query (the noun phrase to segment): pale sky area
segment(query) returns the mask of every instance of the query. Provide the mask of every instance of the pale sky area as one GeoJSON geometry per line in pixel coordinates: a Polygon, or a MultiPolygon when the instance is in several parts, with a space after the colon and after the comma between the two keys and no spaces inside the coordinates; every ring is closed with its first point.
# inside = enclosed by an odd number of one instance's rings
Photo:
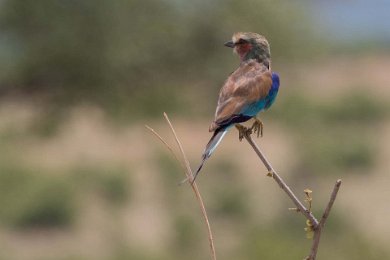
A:
{"type": "Polygon", "coordinates": [[[370,1],[364,0],[346,0],[342,1],[330,0],[318,0],[312,2],[314,18],[318,20],[318,22],[324,26],[327,32],[341,40],[362,39],[372,38],[376,41],[381,41],[386,42],[390,41],[390,0],[374,0],[370,1]]]}

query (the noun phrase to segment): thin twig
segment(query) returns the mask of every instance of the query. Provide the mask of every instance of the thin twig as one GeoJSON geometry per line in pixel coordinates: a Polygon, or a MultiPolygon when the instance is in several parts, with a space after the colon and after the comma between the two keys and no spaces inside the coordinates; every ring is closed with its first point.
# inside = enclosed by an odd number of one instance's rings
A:
{"type": "MultiPolygon", "coordinates": [[[[173,150],[161,136],[151,128],[147,126],[145,127],[149,130],[160,139],[171,152],[175,158],[181,165],[186,175],[188,180],[192,180],[193,174],[183,148],[179,139],[166,113],[164,113],[164,116],[171,129],[184,161],[184,164],[176,155],[173,150]]],[[[216,253],[211,229],[206,210],[203,201],[202,197],[197,186],[196,182],[189,182],[191,187],[194,192],[200,207],[207,229],[208,233],[208,237],[211,254],[212,260],[216,260],[216,253]]]]}
{"type": "Polygon", "coordinates": [[[319,225],[315,231],[310,255],[305,259],[308,260],[315,260],[316,258],[317,253],[321,235],[322,231],[323,228],[326,222],[333,205],[337,195],[342,182],[340,178],[339,180],[336,181],[336,182],[329,201],[320,221],[319,225]]]}
{"type": "Polygon", "coordinates": [[[248,142],[262,161],[269,173],[269,175],[273,177],[273,178],[279,185],[287,194],[293,202],[299,211],[300,212],[309,220],[313,226],[314,229],[316,229],[319,223],[317,219],[314,216],[300,201],[285,182],[284,181],[276,172],[265,156],[257,145],[253,140],[249,132],[247,132],[244,136],[248,142]]]}
{"type": "Polygon", "coordinates": [[[169,125],[174,136],[176,142],[180,150],[181,154],[183,158],[186,169],[185,174],[186,172],[187,178],[192,179],[192,171],[188,160],[187,159],[180,141],[179,140],[175,130],[169,119],[167,114],[164,111],[164,116],[166,120],[169,125]]]}

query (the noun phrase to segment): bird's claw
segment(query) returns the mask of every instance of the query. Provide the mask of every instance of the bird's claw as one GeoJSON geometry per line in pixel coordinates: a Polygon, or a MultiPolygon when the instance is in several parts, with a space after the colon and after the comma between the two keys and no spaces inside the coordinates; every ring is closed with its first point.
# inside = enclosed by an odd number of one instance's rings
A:
{"type": "Polygon", "coordinates": [[[252,131],[251,130],[247,128],[240,124],[236,124],[235,127],[238,129],[239,133],[239,141],[243,141],[241,140],[245,137],[244,136],[248,134],[248,131],[252,131]]]}
{"type": "Polygon", "coordinates": [[[263,130],[264,126],[261,120],[260,120],[256,118],[254,118],[255,121],[250,129],[252,133],[252,130],[255,134],[257,131],[257,137],[261,136],[262,138],[263,136],[263,130]]]}
{"type": "Polygon", "coordinates": [[[238,129],[239,133],[239,141],[243,141],[242,140],[245,136],[249,136],[253,133],[256,133],[257,131],[257,137],[263,136],[263,130],[264,126],[261,120],[254,118],[255,121],[254,121],[253,125],[249,128],[246,127],[240,124],[236,124],[235,127],[238,129]]]}

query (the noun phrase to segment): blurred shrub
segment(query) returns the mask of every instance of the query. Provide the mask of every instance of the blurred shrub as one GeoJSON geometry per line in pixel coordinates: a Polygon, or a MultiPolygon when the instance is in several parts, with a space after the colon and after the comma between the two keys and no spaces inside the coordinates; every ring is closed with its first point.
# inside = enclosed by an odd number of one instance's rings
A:
{"type": "MultiPolygon", "coordinates": [[[[105,83],[104,65],[105,61],[105,29],[107,17],[105,12],[109,11],[104,1],[55,1],[45,0],[37,2],[16,0],[2,2],[1,17],[1,27],[15,42],[19,48],[18,63],[15,71],[10,75],[9,82],[15,84],[21,90],[29,93],[42,92],[65,95],[70,99],[86,91],[85,86],[90,85],[93,89],[97,89],[105,83]]],[[[8,86],[2,84],[3,88],[8,86]]],[[[93,92],[88,93],[93,96],[93,92]]]]}
{"type": "Polygon", "coordinates": [[[82,186],[78,189],[86,191],[95,192],[99,196],[105,200],[112,205],[123,205],[129,199],[131,192],[131,188],[128,170],[126,168],[118,167],[119,166],[110,167],[106,165],[95,166],[87,165],[80,165],[72,170],[74,181],[77,184],[75,185],[82,186]]]}
{"type": "MultiPolygon", "coordinates": [[[[244,240],[242,241],[240,255],[239,259],[271,259],[275,260],[290,259],[303,259],[309,252],[313,240],[306,239],[303,228],[304,224],[304,220],[299,215],[295,219],[290,217],[285,218],[282,213],[279,219],[275,220],[272,225],[262,226],[255,226],[248,230],[244,240]]],[[[352,259],[360,260],[367,259],[387,259],[389,255],[371,240],[360,233],[343,218],[340,218],[336,215],[332,214],[330,221],[327,225],[326,229],[328,232],[321,237],[321,244],[319,248],[318,255],[318,259],[331,259],[335,260],[352,259]]]]}
{"type": "Polygon", "coordinates": [[[27,98],[38,97],[40,105],[50,104],[56,107],[64,108],[81,103],[90,103],[101,106],[113,115],[127,117],[129,113],[133,115],[154,115],[157,111],[192,106],[182,95],[186,93],[199,93],[199,89],[209,92],[219,90],[219,84],[232,68],[232,59],[222,44],[236,30],[254,31],[265,34],[269,38],[276,53],[275,59],[311,57],[309,39],[313,30],[306,21],[303,2],[294,3],[285,0],[276,5],[269,1],[244,0],[239,2],[216,0],[196,3],[190,2],[147,0],[121,0],[115,1],[93,0],[71,1],[49,0],[35,1],[27,0],[6,0],[1,2],[0,17],[0,57],[6,57],[0,64],[0,94],[7,95],[15,93],[27,98]],[[300,47],[305,42],[305,49],[300,47]]]}
{"type": "Polygon", "coordinates": [[[43,227],[63,227],[67,226],[71,223],[75,216],[76,211],[74,198],[70,188],[70,183],[63,179],[58,177],[54,177],[43,174],[38,171],[29,170],[18,166],[10,166],[1,169],[0,178],[0,205],[1,203],[0,217],[5,224],[20,228],[43,227]]]}
{"type": "Polygon", "coordinates": [[[214,160],[211,164],[211,172],[215,172],[214,177],[219,179],[223,178],[224,179],[219,181],[230,182],[234,182],[239,175],[240,168],[237,163],[235,157],[231,157],[229,158],[222,158],[214,159],[214,160]]]}
{"type": "Polygon", "coordinates": [[[338,125],[346,125],[354,123],[358,124],[361,129],[371,123],[379,122],[387,116],[388,107],[386,102],[382,99],[373,97],[369,92],[357,91],[352,93],[345,93],[333,101],[327,102],[321,100],[310,98],[303,93],[295,93],[290,95],[286,95],[279,101],[278,105],[272,108],[273,118],[282,121],[287,127],[299,130],[304,130],[307,126],[330,129],[338,125]]]}
{"type": "Polygon", "coordinates": [[[120,204],[126,201],[126,200],[128,196],[129,189],[128,191],[127,179],[124,172],[117,172],[117,173],[104,175],[100,176],[100,181],[99,179],[100,187],[100,191],[104,198],[106,198],[109,202],[114,203],[118,203],[120,204]]]}
{"type": "Polygon", "coordinates": [[[281,122],[290,129],[295,129],[299,131],[305,128],[306,125],[315,126],[321,119],[319,104],[315,102],[307,97],[302,93],[296,93],[289,95],[285,95],[278,100],[278,104],[269,111],[273,116],[272,118],[281,122]]]}
{"type": "Polygon", "coordinates": [[[158,163],[159,170],[162,174],[161,178],[165,184],[171,188],[172,184],[180,182],[180,180],[185,178],[185,175],[180,165],[167,150],[159,150],[157,154],[157,158],[156,160],[158,163]]]}
{"type": "Polygon", "coordinates": [[[203,178],[207,178],[207,187],[208,191],[211,195],[212,201],[209,203],[211,211],[210,212],[220,218],[233,219],[244,219],[250,215],[250,207],[247,201],[247,191],[239,180],[241,178],[240,173],[240,167],[232,156],[232,158],[216,158],[209,162],[210,169],[205,171],[209,173],[203,178]],[[218,186],[214,184],[218,182],[218,186]]]}
{"type": "Polygon", "coordinates": [[[193,221],[195,220],[191,217],[190,217],[182,215],[176,217],[174,222],[175,238],[174,240],[175,248],[180,251],[191,250],[195,242],[198,241],[202,239],[199,233],[199,227],[196,226],[198,222],[199,221],[193,221]]]}
{"type": "Polygon", "coordinates": [[[344,124],[349,123],[368,124],[377,122],[383,120],[388,114],[388,107],[387,103],[382,100],[362,91],[356,91],[350,94],[346,94],[332,104],[324,108],[324,114],[326,119],[332,122],[344,124]]]}
{"type": "MultiPolygon", "coordinates": [[[[172,256],[168,257],[163,254],[158,254],[160,253],[152,252],[155,250],[145,250],[138,248],[128,248],[130,249],[125,249],[120,252],[118,252],[113,256],[107,259],[114,260],[134,259],[139,260],[172,260],[172,256]]],[[[176,258],[179,259],[181,258],[176,258]]]]}
{"type": "Polygon", "coordinates": [[[211,205],[212,213],[213,213],[222,218],[230,218],[234,217],[238,219],[243,219],[249,215],[249,206],[247,203],[247,194],[244,189],[233,188],[229,185],[230,189],[224,189],[216,191],[213,195],[213,205],[211,205]]]}
{"type": "Polygon", "coordinates": [[[373,124],[380,123],[387,115],[387,104],[382,100],[373,98],[367,93],[357,91],[351,94],[347,93],[332,101],[328,102],[317,100],[313,100],[302,94],[297,94],[285,97],[272,111],[274,116],[272,118],[280,121],[290,130],[290,134],[296,134],[298,145],[303,149],[298,149],[297,152],[300,159],[298,171],[303,172],[311,172],[326,173],[333,172],[340,173],[338,171],[353,172],[349,170],[366,170],[375,163],[376,145],[375,139],[370,138],[372,133],[370,130],[373,124]]]}
{"type": "MultiPolygon", "coordinates": [[[[243,247],[242,254],[244,259],[271,259],[275,260],[290,259],[302,259],[307,253],[303,245],[297,246],[298,239],[294,237],[288,232],[280,230],[273,231],[261,228],[254,227],[245,238],[243,242],[243,247]]],[[[302,241],[304,241],[304,235],[302,235],[302,241]]]]}
{"type": "Polygon", "coordinates": [[[326,134],[314,134],[306,138],[301,145],[305,148],[301,150],[301,163],[302,168],[306,168],[310,172],[321,172],[329,174],[333,171],[347,171],[360,169],[365,170],[373,166],[375,158],[375,145],[370,142],[366,136],[353,134],[339,134],[331,131],[326,134]]]}

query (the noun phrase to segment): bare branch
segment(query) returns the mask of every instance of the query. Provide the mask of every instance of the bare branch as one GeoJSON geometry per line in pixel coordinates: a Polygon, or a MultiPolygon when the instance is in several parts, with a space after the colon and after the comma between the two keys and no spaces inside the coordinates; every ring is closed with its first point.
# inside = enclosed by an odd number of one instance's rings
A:
{"type": "MultiPolygon", "coordinates": [[[[147,126],[145,127],[161,140],[164,144],[171,152],[175,158],[181,165],[186,175],[188,180],[192,180],[193,176],[192,170],[191,170],[189,162],[186,156],[183,148],[174,128],[169,119],[166,113],[164,113],[164,117],[169,125],[174,136],[176,142],[180,150],[184,163],[177,157],[173,150],[163,138],[156,132],[151,128],[147,126]]],[[[197,186],[196,182],[188,182],[196,196],[198,202],[207,228],[208,233],[208,237],[211,254],[212,260],[216,260],[216,253],[211,229],[207,214],[203,201],[202,197],[197,186]]]]}
{"type": "Polygon", "coordinates": [[[244,136],[248,142],[262,161],[269,173],[269,176],[271,176],[287,194],[293,202],[299,211],[300,212],[311,222],[315,230],[319,223],[318,221],[314,216],[300,201],[285,182],[284,181],[275,171],[272,166],[266,158],[265,156],[257,145],[253,140],[249,132],[247,132],[244,136]]]}
{"type": "Polygon", "coordinates": [[[337,180],[331,195],[330,200],[327,206],[326,210],[325,210],[320,222],[322,227],[323,227],[328,217],[335,200],[342,182],[342,181],[343,180],[339,179],[337,180]]]}

